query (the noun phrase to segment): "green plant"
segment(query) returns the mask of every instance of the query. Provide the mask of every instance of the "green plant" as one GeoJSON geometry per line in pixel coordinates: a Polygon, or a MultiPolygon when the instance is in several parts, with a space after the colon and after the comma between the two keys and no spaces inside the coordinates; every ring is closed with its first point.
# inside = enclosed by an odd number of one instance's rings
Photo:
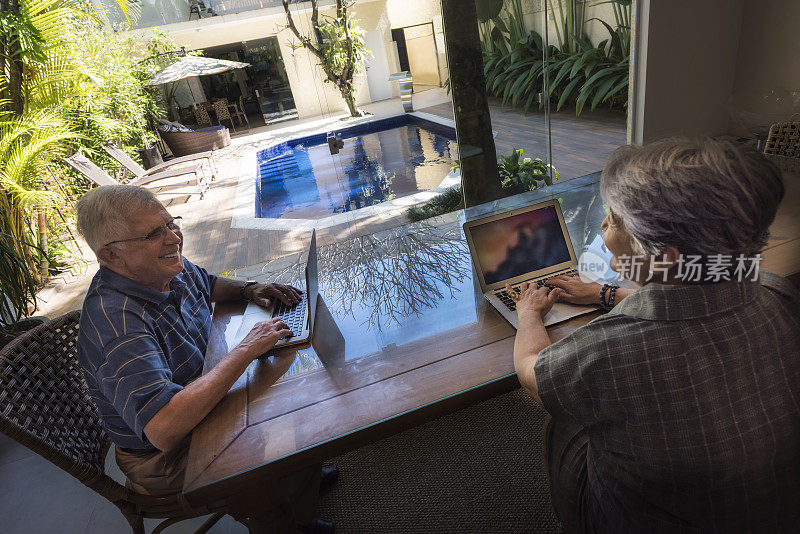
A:
{"type": "Polygon", "coordinates": [[[498,156],[498,170],[503,188],[515,192],[522,192],[536,189],[544,185],[552,185],[552,179],[550,175],[551,168],[556,181],[560,177],[555,167],[546,163],[540,158],[523,157],[523,149],[516,149],[508,156],[498,156]]]}
{"type": "Polygon", "coordinates": [[[520,106],[526,111],[534,104],[542,105],[543,99],[537,98],[541,94],[552,101],[558,111],[569,103],[574,103],[578,117],[588,103],[592,110],[603,102],[612,107],[624,107],[627,103],[630,39],[630,0],[612,0],[617,25],[615,29],[604,21],[597,19],[609,32],[609,38],[593,46],[583,32],[584,21],[583,8],[570,0],[558,10],[561,27],[559,31],[559,47],[545,45],[540,35],[535,32],[526,32],[519,0],[511,0],[504,19],[499,17],[481,23],[481,39],[487,88],[488,92],[515,107],[520,106]],[[550,76],[549,93],[544,92],[544,75],[547,70],[550,76]]]}
{"type": "Polygon", "coordinates": [[[584,32],[586,1],[578,3],[578,0],[556,0],[554,4],[552,0],[548,0],[550,11],[558,21],[555,26],[558,43],[558,47],[563,53],[573,54],[577,52],[582,44],[590,41],[584,32]],[[559,6],[556,10],[553,5],[559,6]]]}
{"type": "MultiPolygon", "coordinates": [[[[96,61],[96,70],[90,68],[87,56],[78,50],[83,41],[79,30],[88,26],[101,27],[92,5],[84,0],[0,0],[0,136],[0,265],[2,281],[0,316],[4,329],[28,314],[30,307],[35,307],[35,289],[41,281],[40,265],[44,275],[66,248],[57,240],[48,240],[47,251],[35,245],[46,228],[55,228],[64,223],[55,224],[45,216],[50,212],[62,216],[69,184],[62,183],[63,175],[57,172],[57,162],[73,145],[86,137],[79,131],[81,124],[70,111],[76,100],[95,102],[108,89],[99,83],[106,64],[102,61],[96,61]],[[38,221],[37,229],[31,221],[35,214],[38,221]]],[[[128,18],[137,13],[123,0],[119,0],[122,9],[128,18]]],[[[119,106],[128,105],[128,94],[119,98],[119,106]]],[[[120,117],[102,117],[97,122],[116,120],[120,117]]],[[[98,47],[99,54],[107,53],[106,47],[98,47]]]]}
{"type": "MultiPolygon", "coordinates": [[[[602,23],[609,32],[610,38],[602,41],[594,48],[588,41],[578,40],[579,51],[570,54],[556,53],[552,59],[550,70],[552,78],[550,86],[550,93],[553,97],[557,96],[557,110],[561,109],[567,102],[575,102],[576,115],[580,115],[587,101],[593,110],[601,103],[607,103],[612,107],[624,107],[627,103],[627,90],[629,83],[629,75],[630,27],[619,26],[615,29],[601,19],[594,19],[602,23]]],[[[623,4],[619,9],[627,13],[627,19],[623,16],[620,20],[629,22],[630,3],[626,8],[623,4]]]]}
{"type": "Polygon", "coordinates": [[[358,20],[348,11],[355,3],[351,0],[337,0],[335,17],[325,16],[320,17],[318,4],[318,0],[311,0],[311,23],[312,37],[302,35],[298,29],[289,8],[290,0],[281,0],[287,19],[287,26],[299,41],[299,45],[291,47],[293,51],[301,46],[316,57],[327,78],[323,81],[335,84],[348,107],[351,116],[356,117],[362,114],[355,106],[354,78],[363,71],[364,61],[371,52],[365,47],[364,32],[358,25],[358,20]]]}
{"type": "Polygon", "coordinates": [[[419,221],[454,211],[464,208],[463,192],[461,186],[457,185],[447,189],[443,192],[425,203],[419,206],[412,207],[407,210],[407,214],[410,220],[415,221],[419,221]]]}

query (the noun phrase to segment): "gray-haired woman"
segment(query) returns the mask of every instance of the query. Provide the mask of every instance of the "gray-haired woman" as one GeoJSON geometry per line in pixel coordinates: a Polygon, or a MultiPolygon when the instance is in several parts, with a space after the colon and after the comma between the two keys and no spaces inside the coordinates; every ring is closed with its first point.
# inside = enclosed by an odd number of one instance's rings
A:
{"type": "Polygon", "coordinates": [[[723,142],[671,140],[640,147],[622,147],[611,156],[601,178],[601,192],[611,211],[602,225],[606,245],[613,254],[612,267],[626,272],[640,287],[634,291],[606,288],[570,276],[550,279],[557,288],[548,295],[546,289],[522,288],[518,303],[520,325],[515,344],[515,366],[524,389],[539,400],[552,417],[545,434],[545,453],[555,507],[567,532],[763,532],[796,531],[800,514],[800,295],[785,279],[765,271],[754,274],[771,225],[784,192],[780,171],[760,155],[723,142]],[[540,320],[558,299],[575,303],[603,302],[611,311],[552,345],[540,320]]]}

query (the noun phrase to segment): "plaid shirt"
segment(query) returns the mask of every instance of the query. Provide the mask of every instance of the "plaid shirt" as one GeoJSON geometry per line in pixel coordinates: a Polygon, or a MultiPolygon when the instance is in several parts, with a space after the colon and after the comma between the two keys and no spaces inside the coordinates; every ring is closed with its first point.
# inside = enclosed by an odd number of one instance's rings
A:
{"type": "Polygon", "coordinates": [[[539,396],[554,420],[580,426],[588,434],[586,498],[603,519],[595,529],[610,532],[796,532],[800,524],[800,295],[784,278],[762,270],[759,283],[743,282],[672,286],[648,283],[608,313],[540,352],[535,368],[539,396]]]}
{"type": "Polygon", "coordinates": [[[184,258],[184,270],[170,281],[170,292],[159,292],[102,267],[92,281],[83,306],[77,342],[78,354],[90,394],[99,411],[105,429],[112,441],[126,449],[155,450],[144,434],[144,428],[153,416],[184,386],[201,375],[211,324],[211,296],[216,278],[184,258]]]}

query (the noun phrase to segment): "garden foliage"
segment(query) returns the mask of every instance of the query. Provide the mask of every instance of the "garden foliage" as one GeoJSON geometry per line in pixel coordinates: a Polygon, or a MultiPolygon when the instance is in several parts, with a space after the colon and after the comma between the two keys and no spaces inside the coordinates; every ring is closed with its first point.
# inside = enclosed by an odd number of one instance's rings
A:
{"type": "MultiPolygon", "coordinates": [[[[161,96],[142,85],[153,73],[137,62],[150,51],[132,40],[124,30],[114,33],[102,25],[101,14],[85,0],[0,0],[3,9],[0,15],[0,192],[0,275],[3,284],[0,299],[0,329],[5,330],[35,308],[35,289],[52,269],[64,267],[72,252],[67,245],[73,200],[85,191],[88,184],[65,167],[60,158],[80,148],[100,165],[110,170],[114,169],[100,147],[107,140],[113,140],[133,156],[136,148],[151,144],[154,139],[148,128],[161,112],[161,96]],[[39,236],[50,233],[51,237],[40,249],[39,236]]],[[[126,16],[136,17],[135,5],[119,0],[126,16]]]]}
{"type": "Polygon", "coordinates": [[[630,0],[611,0],[614,10],[616,28],[601,19],[593,19],[604,25],[610,36],[594,46],[582,30],[586,22],[583,18],[584,5],[578,6],[574,0],[555,4],[559,6],[556,12],[558,45],[545,45],[541,36],[536,32],[527,30],[523,17],[521,0],[510,0],[504,9],[505,17],[499,14],[480,22],[481,43],[484,62],[484,70],[488,92],[515,107],[521,107],[526,111],[535,104],[541,107],[540,93],[547,96],[559,111],[567,104],[573,104],[578,116],[587,105],[592,109],[603,103],[612,108],[622,108],[627,104],[630,46],[630,0]],[[545,73],[549,70],[549,93],[545,87],[545,73]]]}

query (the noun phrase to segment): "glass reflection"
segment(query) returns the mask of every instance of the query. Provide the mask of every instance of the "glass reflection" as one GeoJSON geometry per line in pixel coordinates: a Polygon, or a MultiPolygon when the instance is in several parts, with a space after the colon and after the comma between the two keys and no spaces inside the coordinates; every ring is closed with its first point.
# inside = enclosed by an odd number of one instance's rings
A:
{"type": "MultiPolygon", "coordinates": [[[[346,341],[344,360],[351,360],[418,339],[443,334],[453,329],[477,322],[483,298],[473,274],[472,260],[461,229],[464,215],[481,216],[480,212],[491,214],[554,199],[559,200],[576,255],[588,250],[603,258],[607,256],[600,226],[606,214],[599,194],[599,173],[541,190],[532,191],[471,208],[457,220],[435,224],[428,222],[416,223],[319,247],[320,293],[346,341]]],[[[251,267],[232,271],[233,276],[296,284],[303,279],[304,257],[297,254],[251,267]]],[[[319,369],[320,362],[304,359],[292,373],[303,374],[319,369]]],[[[618,277],[610,269],[606,275],[609,281],[618,277]]]]}

